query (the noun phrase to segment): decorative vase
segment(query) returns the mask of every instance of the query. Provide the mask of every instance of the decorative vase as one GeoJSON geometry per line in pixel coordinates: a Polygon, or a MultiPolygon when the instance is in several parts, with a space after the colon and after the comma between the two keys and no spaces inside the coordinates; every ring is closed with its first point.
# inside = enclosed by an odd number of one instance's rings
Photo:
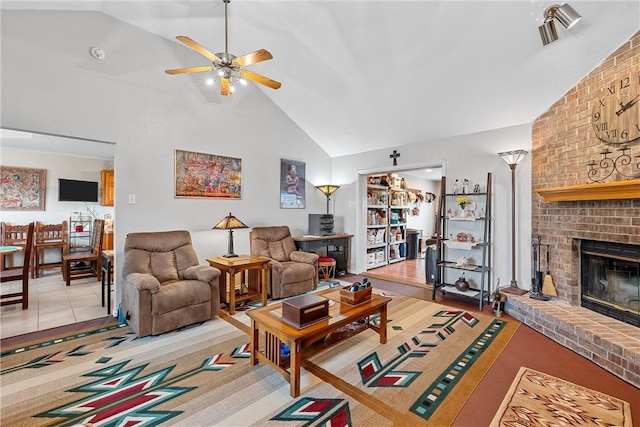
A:
{"type": "Polygon", "coordinates": [[[457,290],[464,292],[468,291],[469,289],[469,284],[465,278],[463,272],[463,275],[455,282],[455,286],[457,290]]]}

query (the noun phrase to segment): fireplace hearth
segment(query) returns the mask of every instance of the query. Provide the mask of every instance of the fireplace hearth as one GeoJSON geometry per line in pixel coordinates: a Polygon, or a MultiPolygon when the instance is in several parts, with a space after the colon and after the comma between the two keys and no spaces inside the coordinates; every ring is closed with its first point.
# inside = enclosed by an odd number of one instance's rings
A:
{"type": "Polygon", "coordinates": [[[640,327],[640,245],[636,245],[588,240],[579,240],[580,258],[580,300],[583,307],[629,324],[640,327]]]}

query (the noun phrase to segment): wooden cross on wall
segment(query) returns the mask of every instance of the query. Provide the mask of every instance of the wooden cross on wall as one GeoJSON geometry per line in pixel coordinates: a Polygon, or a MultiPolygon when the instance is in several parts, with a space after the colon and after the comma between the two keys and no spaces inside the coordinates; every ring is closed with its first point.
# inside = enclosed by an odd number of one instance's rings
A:
{"type": "Polygon", "coordinates": [[[393,166],[397,166],[397,158],[400,157],[400,153],[397,152],[397,150],[393,150],[393,152],[389,157],[393,159],[393,166]]]}

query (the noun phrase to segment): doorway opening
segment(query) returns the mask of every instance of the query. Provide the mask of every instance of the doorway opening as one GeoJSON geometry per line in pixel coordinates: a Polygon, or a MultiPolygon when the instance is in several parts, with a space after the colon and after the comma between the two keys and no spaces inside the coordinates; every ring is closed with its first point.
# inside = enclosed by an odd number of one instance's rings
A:
{"type": "MultiPolygon", "coordinates": [[[[371,274],[376,270],[381,273],[383,268],[394,272],[397,279],[402,279],[401,275],[415,275],[416,268],[409,266],[409,261],[417,265],[422,260],[425,249],[425,242],[435,230],[435,213],[441,178],[445,173],[445,161],[407,165],[402,167],[366,169],[357,171],[356,195],[358,208],[356,214],[355,252],[354,250],[355,271],[371,274]],[[389,217],[384,219],[386,225],[368,226],[376,209],[369,209],[368,199],[373,196],[369,190],[371,179],[386,176],[398,181],[390,182],[390,198],[394,187],[404,180],[405,191],[403,192],[408,199],[411,192],[416,198],[412,203],[407,199],[403,214],[406,220],[401,227],[390,223],[393,212],[393,221],[400,221],[397,217],[401,211],[392,199],[386,201],[388,207],[389,217]],[[417,238],[414,233],[419,233],[421,243],[415,255],[415,259],[407,260],[407,238],[417,238]],[[382,238],[385,242],[371,243],[372,231],[377,228],[384,229],[384,237],[378,237],[378,241],[382,238]],[[436,195],[430,201],[417,199],[418,192],[424,199],[425,194],[430,193],[436,195]],[[380,247],[384,252],[383,258],[379,255],[371,259],[371,249],[380,251],[380,247]],[[389,233],[392,228],[398,237],[392,242],[389,233]],[[390,264],[390,253],[393,258],[390,264]]],[[[406,279],[415,281],[415,277],[406,279]]],[[[421,277],[425,277],[423,271],[421,277]]]]}
{"type": "MultiPolygon", "coordinates": [[[[60,224],[65,220],[69,226],[72,218],[87,218],[87,224],[92,223],[93,218],[108,218],[114,220],[111,224],[115,224],[115,204],[102,204],[102,171],[115,169],[115,143],[67,136],[47,134],[40,132],[2,128],[1,133],[1,152],[4,165],[45,171],[44,206],[42,210],[2,210],[2,221],[14,224],[25,224],[36,221],[46,224],[60,224]],[[98,202],[80,201],[96,199],[80,198],[75,201],[63,201],[70,198],[59,196],[59,179],[98,184],[98,202]]],[[[61,267],[42,269],[38,277],[31,276],[29,280],[29,308],[23,311],[19,305],[4,305],[0,311],[3,338],[108,316],[106,305],[102,306],[101,281],[88,279],[74,280],[68,288],[62,278],[61,267]]],[[[76,238],[89,230],[76,221],[73,229],[68,229],[67,245],[75,245],[71,250],[80,250],[76,238]]],[[[61,259],[60,251],[45,249],[41,255],[44,263],[54,263],[61,259]]],[[[113,242],[112,233],[109,240],[113,242]]]]}

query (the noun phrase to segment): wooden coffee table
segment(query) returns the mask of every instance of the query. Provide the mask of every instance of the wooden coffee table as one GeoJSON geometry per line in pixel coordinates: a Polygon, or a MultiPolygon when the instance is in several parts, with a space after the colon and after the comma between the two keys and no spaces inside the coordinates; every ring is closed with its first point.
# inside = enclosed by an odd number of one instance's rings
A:
{"type": "Polygon", "coordinates": [[[387,304],[392,299],[378,295],[372,294],[372,299],[361,304],[353,306],[340,303],[339,287],[316,293],[335,302],[329,306],[329,314],[330,318],[303,328],[297,328],[289,323],[282,319],[282,303],[275,304],[246,312],[251,320],[251,364],[255,365],[260,360],[265,361],[278,370],[290,384],[290,396],[295,397],[300,396],[300,368],[303,361],[320,349],[311,345],[323,339],[330,333],[355,321],[366,318],[366,326],[361,329],[371,328],[380,335],[380,343],[387,343],[387,304]],[[368,317],[375,314],[380,314],[379,328],[368,321],[368,317]],[[282,357],[280,350],[281,343],[286,344],[290,350],[290,357],[282,357]],[[264,342],[259,342],[262,335],[264,342]]]}

